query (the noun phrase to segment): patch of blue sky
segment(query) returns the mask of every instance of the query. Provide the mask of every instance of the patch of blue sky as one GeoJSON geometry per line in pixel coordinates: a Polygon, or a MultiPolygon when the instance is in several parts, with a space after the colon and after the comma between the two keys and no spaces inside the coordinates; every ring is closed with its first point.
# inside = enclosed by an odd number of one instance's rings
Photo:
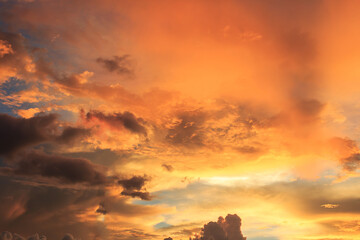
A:
{"type": "Polygon", "coordinates": [[[0,89],[3,95],[8,96],[17,92],[25,90],[31,87],[31,84],[26,82],[26,81],[13,77],[10,77],[9,79],[0,85],[0,89]]]}
{"type": "MultiPolygon", "coordinates": [[[[16,78],[9,78],[7,81],[0,85],[0,90],[3,96],[10,96],[24,90],[26,90],[34,86],[35,84],[37,88],[41,91],[44,89],[41,83],[28,83],[26,81],[16,78]]],[[[5,104],[6,100],[0,100],[0,112],[8,114],[14,116],[20,116],[16,114],[17,110],[26,110],[32,108],[41,108],[46,106],[50,104],[59,105],[59,101],[55,99],[47,102],[24,102],[19,105],[13,104],[5,104]]],[[[65,121],[71,121],[75,122],[78,116],[77,113],[61,109],[57,110],[54,110],[50,112],[55,113],[59,115],[59,119],[65,121]]],[[[61,101],[60,104],[61,106],[61,101]]]]}
{"type": "Polygon", "coordinates": [[[152,226],[156,229],[156,230],[166,228],[172,227],[173,225],[167,223],[163,221],[164,222],[160,222],[152,226]]]}

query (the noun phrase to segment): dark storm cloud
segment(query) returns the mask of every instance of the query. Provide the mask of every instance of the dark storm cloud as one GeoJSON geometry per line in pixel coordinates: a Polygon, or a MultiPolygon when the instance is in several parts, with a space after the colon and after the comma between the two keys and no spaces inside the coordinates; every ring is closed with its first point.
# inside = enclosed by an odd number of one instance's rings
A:
{"type": "Polygon", "coordinates": [[[63,131],[61,135],[56,138],[56,141],[60,143],[69,144],[70,144],[79,139],[86,136],[89,136],[91,132],[89,129],[72,127],[66,127],[63,131]]]}
{"type": "Polygon", "coordinates": [[[57,121],[57,114],[39,114],[31,118],[18,118],[5,114],[0,114],[0,154],[10,154],[24,148],[46,142],[56,142],[64,144],[69,144],[85,136],[90,135],[90,130],[82,128],[70,127],[65,127],[61,134],[57,135],[60,130],[57,121]]]}
{"type": "Polygon", "coordinates": [[[0,114],[0,154],[8,154],[25,147],[43,142],[50,139],[52,134],[55,129],[55,122],[57,118],[55,114],[43,115],[39,115],[28,119],[22,118],[17,118],[4,114],[0,114]]]}
{"type": "Polygon", "coordinates": [[[96,62],[97,61],[100,64],[106,69],[110,72],[115,72],[122,75],[124,74],[129,75],[133,74],[132,65],[131,61],[130,60],[130,56],[128,55],[125,55],[121,56],[115,56],[111,59],[101,58],[97,58],[96,62]]]}
{"type": "Polygon", "coordinates": [[[134,176],[129,179],[125,179],[121,180],[118,181],[118,184],[122,186],[125,189],[120,193],[125,196],[138,197],[142,199],[143,200],[151,200],[151,196],[150,195],[147,191],[141,189],[143,189],[145,185],[145,184],[149,179],[144,176],[145,177],[139,176],[134,176]]]}
{"type": "Polygon", "coordinates": [[[95,184],[95,185],[108,183],[106,175],[102,170],[102,166],[91,163],[89,160],[78,158],[72,158],[45,154],[40,152],[33,151],[28,153],[19,154],[17,159],[13,161],[14,167],[12,168],[2,168],[2,172],[13,175],[35,177],[43,177],[52,179],[56,179],[64,183],[74,184],[79,183],[95,184]]]}
{"type": "Polygon", "coordinates": [[[119,113],[107,114],[102,113],[104,112],[96,111],[91,111],[87,113],[85,117],[87,121],[91,121],[93,119],[97,119],[106,123],[113,127],[117,128],[121,128],[123,127],[130,131],[134,133],[140,134],[147,135],[147,133],[146,128],[142,125],[145,123],[143,119],[139,118],[136,118],[135,115],[130,112],[119,113]]]}

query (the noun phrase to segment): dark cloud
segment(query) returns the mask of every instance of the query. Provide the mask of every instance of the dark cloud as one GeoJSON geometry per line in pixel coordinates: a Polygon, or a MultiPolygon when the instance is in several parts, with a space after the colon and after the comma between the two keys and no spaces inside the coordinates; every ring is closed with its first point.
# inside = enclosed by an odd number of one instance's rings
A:
{"type": "Polygon", "coordinates": [[[22,118],[17,118],[4,114],[0,114],[0,154],[7,154],[12,153],[24,147],[40,143],[46,141],[50,139],[55,129],[55,122],[57,118],[55,114],[43,115],[45,114],[38,115],[28,119],[22,118]]]}
{"type": "Polygon", "coordinates": [[[118,183],[125,189],[129,191],[134,190],[141,190],[144,186],[146,181],[148,181],[149,180],[145,177],[139,176],[134,176],[129,179],[127,179],[119,180],[118,183]]]}
{"type": "Polygon", "coordinates": [[[174,168],[172,165],[167,164],[163,163],[165,164],[162,164],[162,166],[166,171],[171,172],[175,169],[174,168]]]}
{"type": "Polygon", "coordinates": [[[228,214],[224,220],[221,216],[219,219],[217,223],[221,225],[225,232],[228,240],[246,240],[241,231],[241,219],[235,214],[228,214]]]}
{"type": "Polygon", "coordinates": [[[146,128],[142,125],[145,123],[143,119],[139,118],[136,118],[135,115],[127,111],[123,113],[104,114],[103,112],[97,111],[91,111],[87,113],[85,117],[87,121],[89,121],[93,119],[97,119],[106,123],[115,128],[124,128],[134,133],[140,134],[147,135],[147,133],[146,128]]]}
{"type": "Polygon", "coordinates": [[[343,164],[343,168],[348,171],[354,171],[358,169],[360,165],[360,153],[355,153],[348,157],[341,160],[342,164],[343,164]]]}
{"type": "Polygon", "coordinates": [[[163,240],[174,240],[170,237],[166,238],[163,240]]]}
{"type": "Polygon", "coordinates": [[[132,198],[138,197],[143,200],[150,201],[152,198],[149,192],[143,191],[129,191],[125,190],[121,192],[121,195],[128,196],[134,197],[132,198]]]}
{"type": "Polygon", "coordinates": [[[197,239],[206,240],[246,240],[246,237],[244,237],[241,231],[241,219],[235,214],[228,214],[225,218],[225,220],[223,217],[219,217],[217,222],[212,221],[204,225],[204,227],[202,230],[201,237],[196,237],[192,240],[199,240],[197,239]]]}
{"type": "Polygon", "coordinates": [[[98,209],[97,208],[96,213],[99,213],[105,215],[107,214],[107,210],[105,208],[104,203],[100,203],[98,209]]]}
{"type": "Polygon", "coordinates": [[[133,73],[133,67],[129,55],[125,55],[121,56],[115,56],[111,59],[99,58],[98,57],[96,61],[100,64],[106,69],[110,72],[116,72],[117,74],[124,75],[132,75],[133,73]]]}
{"type": "Polygon", "coordinates": [[[56,179],[64,183],[68,183],[73,184],[77,183],[100,184],[104,184],[108,182],[106,175],[102,170],[102,166],[91,163],[89,160],[78,158],[72,158],[45,154],[40,152],[33,151],[26,153],[20,154],[12,164],[15,165],[11,168],[2,168],[2,172],[4,173],[22,176],[36,177],[43,177],[52,179],[56,179]]]}
{"type": "Polygon", "coordinates": [[[58,123],[57,122],[57,114],[47,114],[42,113],[30,118],[18,118],[5,114],[0,114],[0,154],[4,155],[13,153],[24,148],[46,142],[55,142],[63,144],[71,144],[83,137],[90,135],[90,130],[88,129],[67,126],[58,136],[58,132],[61,131],[58,123]]]}
{"type": "Polygon", "coordinates": [[[90,237],[93,233],[106,231],[101,224],[92,221],[82,222],[78,215],[84,213],[87,209],[95,207],[101,200],[104,196],[105,192],[101,186],[97,186],[92,188],[70,188],[63,186],[61,187],[32,185],[14,178],[0,176],[0,200],[1,204],[0,209],[0,223],[1,229],[6,229],[11,232],[18,232],[24,236],[32,235],[35,231],[46,235],[50,239],[62,239],[64,233],[69,232],[73,233],[83,239],[93,239],[90,237]]]}
{"type": "Polygon", "coordinates": [[[66,144],[70,144],[77,140],[90,135],[91,131],[89,129],[72,127],[66,127],[63,131],[61,135],[56,138],[56,141],[60,143],[66,144]]]}
{"type": "Polygon", "coordinates": [[[224,230],[221,226],[221,225],[216,222],[210,222],[206,224],[205,223],[203,230],[203,239],[206,240],[227,240],[225,231],[224,230]]]}
{"type": "Polygon", "coordinates": [[[142,199],[143,200],[151,200],[151,196],[150,195],[146,190],[142,190],[144,187],[147,180],[148,182],[148,178],[140,176],[133,176],[133,177],[129,179],[119,180],[118,183],[120,185],[125,189],[120,193],[125,196],[138,197],[142,199]]]}

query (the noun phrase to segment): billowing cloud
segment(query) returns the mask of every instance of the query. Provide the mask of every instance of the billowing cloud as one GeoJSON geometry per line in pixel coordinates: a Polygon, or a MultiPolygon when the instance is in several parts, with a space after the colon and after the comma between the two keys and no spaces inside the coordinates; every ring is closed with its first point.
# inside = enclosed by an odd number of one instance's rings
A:
{"type": "MultiPolygon", "coordinates": [[[[223,217],[219,217],[217,222],[210,222],[204,225],[201,235],[202,235],[200,239],[208,240],[246,240],[246,237],[244,237],[241,231],[241,219],[235,214],[228,214],[225,218],[225,220],[223,217]]],[[[195,239],[199,239],[198,237],[193,238],[195,239]]]]}

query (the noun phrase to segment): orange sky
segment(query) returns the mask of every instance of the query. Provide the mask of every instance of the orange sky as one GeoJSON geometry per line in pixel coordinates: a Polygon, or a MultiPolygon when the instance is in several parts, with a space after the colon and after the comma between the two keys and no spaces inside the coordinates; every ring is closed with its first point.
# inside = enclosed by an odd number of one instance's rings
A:
{"type": "Polygon", "coordinates": [[[203,225],[229,213],[238,215],[242,220],[242,233],[250,240],[335,240],[360,239],[360,205],[359,182],[360,152],[357,144],[360,139],[359,89],[360,35],[360,2],[348,0],[339,1],[233,0],[220,1],[210,0],[139,1],[123,0],[2,0],[0,5],[0,146],[0,202],[0,230],[27,236],[37,233],[46,235],[50,239],[60,239],[68,232],[76,239],[102,240],[161,239],[168,237],[179,240],[198,233],[203,225]]]}

